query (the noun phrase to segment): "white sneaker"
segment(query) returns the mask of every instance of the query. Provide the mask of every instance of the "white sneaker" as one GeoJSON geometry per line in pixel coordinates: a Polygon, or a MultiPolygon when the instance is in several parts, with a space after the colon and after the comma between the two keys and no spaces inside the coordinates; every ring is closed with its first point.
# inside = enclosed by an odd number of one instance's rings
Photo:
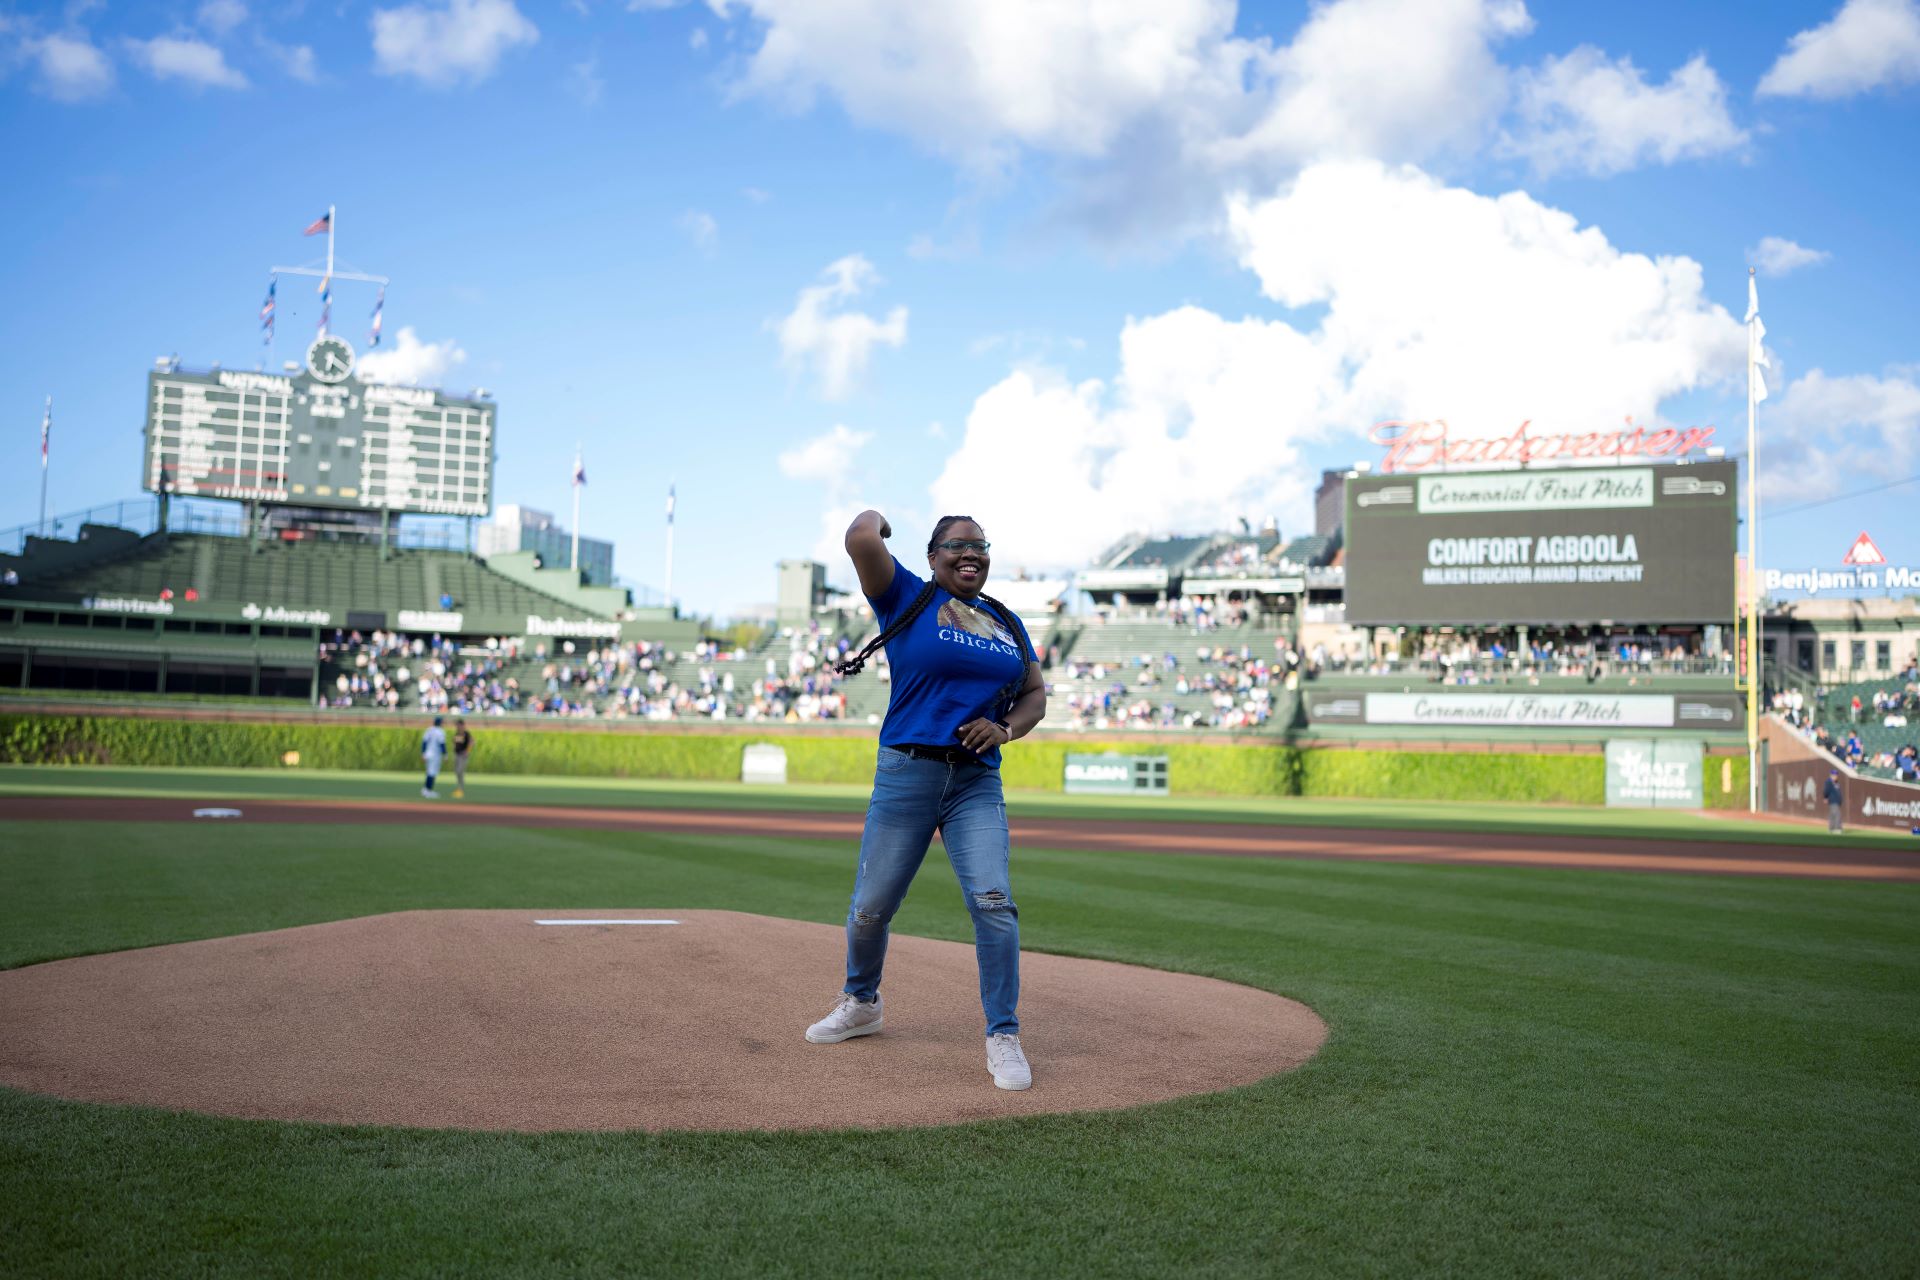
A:
{"type": "Polygon", "coordinates": [[[433,799],[439,798],[437,793],[431,789],[423,788],[422,793],[423,797],[433,799]]]}
{"type": "Polygon", "coordinates": [[[837,1043],[850,1038],[876,1033],[882,1029],[882,1003],[878,995],[872,1003],[861,1002],[851,994],[842,993],[832,1011],[824,1018],[810,1026],[805,1033],[805,1040],[814,1043],[837,1043]]]}
{"type": "Polygon", "coordinates": [[[1024,1090],[1030,1087],[1032,1082],[1031,1068],[1025,1057],[1018,1036],[1014,1034],[1000,1033],[987,1037],[986,1046],[988,1067],[998,1088],[1010,1090],[1024,1090]]]}

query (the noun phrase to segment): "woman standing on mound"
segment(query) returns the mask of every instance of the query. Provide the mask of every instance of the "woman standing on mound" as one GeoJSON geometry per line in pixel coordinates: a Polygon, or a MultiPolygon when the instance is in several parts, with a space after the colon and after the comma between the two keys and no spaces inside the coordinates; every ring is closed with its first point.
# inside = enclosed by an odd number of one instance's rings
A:
{"type": "Polygon", "coordinates": [[[843,993],[831,1012],[805,1032],[809,1042],[833,1043],[882,1030],[881,980],[890,923],[939,829],[973,921],[989,1070],[998,1088],[1026,1089],[1032,1078],[1018,1035],[1019,944],[1017,912],[1009,884],[1009,836],[999,769],[999,748],[1032,730],[1045,715],[1043,676],[1023,624],[1003,605],[982,593],[989,571],[989,542],[970,516],[945,516],[936,524],[926,550],[931,580],[923,580],[893,557],[884,542],[893,532],[882,514],[868,509],[853,521],[844,541],[882,632],[839,669],[851,676],[882,646],[891,665],[892,683],[847,926],[847,974],[843,993]]]}

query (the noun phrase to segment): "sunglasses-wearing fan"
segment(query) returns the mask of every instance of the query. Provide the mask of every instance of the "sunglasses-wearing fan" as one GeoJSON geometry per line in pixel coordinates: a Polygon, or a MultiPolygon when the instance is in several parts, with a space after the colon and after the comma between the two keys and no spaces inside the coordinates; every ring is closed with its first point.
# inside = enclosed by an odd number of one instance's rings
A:
{"type": "Polygon", "coordinates": [[[970,550],[980,554],[986,554],[990,547],[990,542],[983,540],[959,539],[949,539],[936,544],[937,548],[952,553],[957,553],[970,550]]]}

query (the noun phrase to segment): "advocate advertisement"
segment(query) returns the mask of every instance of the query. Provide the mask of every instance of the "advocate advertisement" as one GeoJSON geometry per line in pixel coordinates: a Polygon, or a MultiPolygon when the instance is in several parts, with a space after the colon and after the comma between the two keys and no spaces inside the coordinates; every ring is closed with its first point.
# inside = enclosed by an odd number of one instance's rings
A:
{"type": "Polygon", "coordinates": [[[1704,464],[1349,478],[1345,527],[1346,621],[1358,624],[1706,623],[1731,621],[1735,603],[1736,463],[1704,464]]]}

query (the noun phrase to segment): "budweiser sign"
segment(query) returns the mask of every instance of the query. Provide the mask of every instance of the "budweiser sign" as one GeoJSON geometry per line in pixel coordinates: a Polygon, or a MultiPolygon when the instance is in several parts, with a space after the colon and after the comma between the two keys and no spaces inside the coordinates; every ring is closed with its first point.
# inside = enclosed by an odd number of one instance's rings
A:
{"type": "Polygon", "coordinates": [[[1452,440],[1445,420],[1417,421],[1388,420],[1376,424],[1370,434],[1371,441],[1387,450],[1381,466],[1382,473],[1415,472],[1435,467],[1640,458],[1677,458],[1711,444],[1714,427],[1662,428],[1652,431],[1634,425],[1630,416],[1625,430],[1579,433],[1533,434],[1530,421],[1522,422],[1510,435],[1452,440]]]}

